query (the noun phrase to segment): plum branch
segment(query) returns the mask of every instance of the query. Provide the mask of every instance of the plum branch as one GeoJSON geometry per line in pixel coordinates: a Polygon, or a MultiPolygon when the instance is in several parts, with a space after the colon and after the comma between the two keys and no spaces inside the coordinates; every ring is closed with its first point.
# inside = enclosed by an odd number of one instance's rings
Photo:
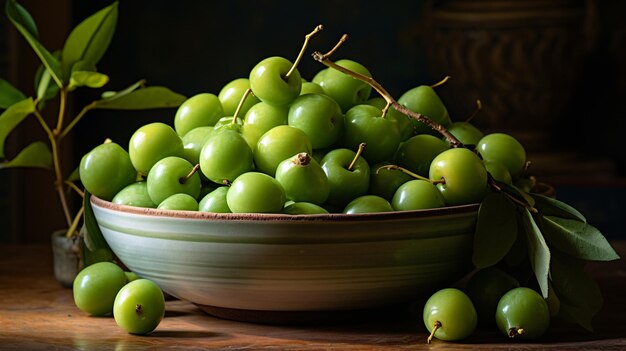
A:
{"type": "Polygon", "coordinates": [[[463,144],[442,125],[436,122],[424,115],[413,111],[398,103],[384,87],[371,77],[358,73],[336,64],[330,58],[348,38],[345,33],[333,48],[325,54],[315,51],[312,55],[315,60],[330,68],[335,69],[356,79],[363,81],[374,89],[383,97],[387,104],[382,111],[387,111],[390,106],[409,117],[425,124],[445,137],[452,147],[463,147],[463,144]]]}

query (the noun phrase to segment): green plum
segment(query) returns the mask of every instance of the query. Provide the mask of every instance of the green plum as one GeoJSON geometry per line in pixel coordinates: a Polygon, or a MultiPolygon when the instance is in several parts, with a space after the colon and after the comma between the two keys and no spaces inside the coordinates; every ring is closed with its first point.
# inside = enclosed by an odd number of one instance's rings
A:
{"type": "Polygon", "coordinates": [[[238,176],[253,169],[253,153],[242,134],[233,130],[227,130],[220,133],[215,133],[207,140],[200,153],[200,171],[210,180],[218,184],[226,184],[230,183],[238,176]]]}
{"type": "Polygon", "coordinates": [[[187,132],[182,138],[184,150],[184,158],[193,164],[198,164],[200,155],[202,148],[213,132],[214,126],[204,126],[202,127],[197,127],[187,132]]]}
{"type": "Polygon", "coordinates": [[[158,206],[152,200],[149,196],[147,188],[147,181],[138,181],[130,184],[118,192],[111,201],[116,204],[148,208],[155,208],[158,206]]]}
{"type": "Polygon", "coordinates": [[[261,100],[272,105],[282,106],[290,104],[300,93],[302,84],[302,80],[300,74],[297,69],[293,70],[289,76],[286,75],[291,70],[293,63],[283,57],[273,56],[265,59],[261,61],[251,70],[249,78],[250,84],[253,94],[261,100]]]}
{"type": "Polygon", "coordinates": [[[277,180],[266,174],[258,172],[248,172],[241,175],[234,180],[228,190],[226,197],[228,206],[233,213],[281,213],[286,199],[283,188],[277,180]]]}
{"type": "MultiPolygon", "coordinates": [[[[237,78],[224,85],[220,91],[218,96],[223,108],[223,116],[232,116],[234,115],[241,100],[247,89],[250,89],[250,83],[248,78],[237,78]]],[[[243,116],[254,105],[260,101],[255,95],[249,95],[244,102],[240,111],[239,114],[243,116]]]]}
{"type": "Polygon", "coordinates": [[[272,176],[275,175],[276,169],[281,162],[301,152],[309,154],[313,153],[311,143],[306,133],[299,129],[288,125],[281,125],[271,129],[262,135],[259,139],[254,154],[254,162],[258,170],[272,176]]]}
{"type": "Polygon", "coordinates": [[[304,202],[293,202],[285,205],[283,209],[283,213],[293,215],[298,215],[319,214],[326,214],[329,212],[321,206],[312,203],[304,202]]]}
{"type": "Polygon", "coordinates": [[[444,288],[434,293],[426,302],[423,311],[423,321],[427,329],[431,334],[428,340],[429,344],[432,337],[447,341],[456,341],[464,339],[470,336],[476,328],[477,324],[477,314],[472,302],[468,296],[460,290],[455,288],[444,288]]]}
{"type": "Polygon", "coordinates": [[[200,200],[199,205],[199,211],[205,212],[222,213],[231,213],[230,209],[228,206],[226,196],[229,188],[225,186],[221,186],[207,194],[200,200]]]}
{"type": "Polygon", "coordinates": [[[130,334],[137,334],[142,335],[151,333],[159,325],[165,314],[165,300],[163,292],[157,284],[150,280],[146,279],[137,279],[125,285],[119,292],[115,298],[113,313],[116,323],[130,334]]]}
{"type": "Polygon", "coordinates": [[[303,80],[300,95],[303,95],[311,93],[321,94],[325,94],[325,93],[322,87],[318,84],[314,82],[304,82],[303,80]]]}
{"type": "Polygon", "coordinates": [[[472,145],[476,146],[481,138],[484,136],[483,132],[470,123],[463,121],[453,122],[448,126],[447,125],[447,130],[463,144],[466,145],[472,145]]]}
{"type": "Polygon", "coordinates": [[[241,128],[241,132],[244,137],[253,151],[255,150],[257,142],[262,135],[274,127],[281,125],[286,125],[288,122],[288,107],[284,106],[278,106],[270,105],[264,102],[260,102],[251,107],[246,114],[241,128]]]}
{"type": "MultiPolygon", "coordinates": [[[[446,107],[432,87],[423,85],[411,89],[406,92],[397,100],[399,104],[406,107],[414,112],[419,113],[427,117],[433,121],[446,127],[451,124],[450,117],[446,107]]],[[[439,136],[438,133],[425,124],[412,118],[411,120],[414,125],[416,134],[429,134],[439,136]]]]}
{"type": "Polygon", "coordinates": [[[144,175],[147,174],[154,164],[165,157],[172,156],[184,157],[184,149],[182,140],[178,134],[168,125],[160,122],[154,122],[138,128],[131,137],[128,150],[131,162],[136,170],[144,175]]]}
{"type": "MultiPolygon", "coordinates": [[[[404,141],[416,134],[415,133],[414,126],[410,117],[404,114],[399,112],[392,107],[390,107],[387,112],[386,118],[392,121],[398,130],[402,141],[404,141]]],[[[382,111],[386,107],[387,103],[384,98],[380,97],[376,97],[369,99],[366,103],[370,105],[374,106],[378,108],[382,111]]]]}
{"type": "Polygon", "coordinates": [[[546,300],[534,290],[526,287],[517,287],[506,292],[501,298],[498,303],[495,315],[496,323],[500,331],[510,338],[515,339],[535,340],[543,336],[549,327],[550,323],[550,312],[546,300]]]}
{"type": "MultiPolygon", "coordinates": [[[[363,82],[335,69],[326,69],[322,72],[320,72],[314,77],[313,82],[319,84],[327,95],[337,102],[344,113],[354,106],[366,102],[370,96],[372,88],[367,83],[363,82]]],[[[371,73],[361,64],[352,60],[346,59],[342,59],[335,62],[338,65],[360,74],[371,77],[371,73]]]]}
{"type": "Polygon", "coordinates": [[[288,124],[305,132],[309,138],[313,149],[317,149],[329,147],[337,142],[342,134],[344,121],[340,106],[335,101],[326,95],[311,93],[299,97],[294,100],[290,106],[288,114],[288,124]]]}
{"type": "Polygon", "coordinates": [[[390,119],[382,116],[382,111],[374,106],[364,104],[354,106],[347,111],[345,115],[345,130],[343,138],[343,143],[348,149],[357,150],[361,143],[368,144],[363,153],[363,157],[369,162],[373,164],[392,159],[400,143],[401,139],[399,132],[396,126],[390,119]]]}
{"type": "Polygon", "coordinates": [[[487,181],[488,179],[487,172],[480,158],[473,152],[464,148],[452,148],[444,151],[435,157],[431,164],[429,172],[429,178],[434,182],[438,182],[437,187],[441,192],[447,205],[460,205],[481,202],[488,190],[487,181]]]}
{"type": "Polygon", "coordinates": [[[195,198],[188,194],[184,193],[178,193],[170,196],[166,198],[158,205],[157,209],[170,210],[179,210],[194,211],[198,211],[198,202],[195,198]]]}
{"type": "Polygon", "coordinates": [[[224,114],[221,102],[216,95],[208,93],[200,93],[189,98],[180,105],[174,117],[174,128],[179,136],[183,137],[188,132],[196,127],[213,126],[224,114]]]}
{"type": "Polygon", "coordinates": [[[445,203],[444,199],[441,193],[434,184],[428,181],[420,179],[413,179],[399,186],[392,199],[391,204],[395,210],[400,211],[411,210],[415,210],[444,207],[445,203]]]}
{"type": "Polygon", "coordinates": [[[140,278],[136,273],[128,271],[125,271],[124,273],[126,277],[128,282],[130,282],[136,280],[140,278]]]}
{"type": "Polygon", "coordinates": [[[390,202],[394,194],[400,185],[413,179],[412,177],[396,167],[390,168],[386,166],[394,166],[388,162],[382,162],[371,167],[370,176],[369,193],[373,195],[377,195],[384,198],[390,202]]]}
{"type": "Polygon", "coordinates": [[[363,195],[354,199],[347,204],[342,213],[349,214],[369,213],[390,212],[394,211],[390,203],[385,199],[379,196],[373,195],[363,195]]]}
{"type": "Polygon", "coordinates": [[[519,287],[519,282],[509,274],[496,267],[488,267],[475,272],[468,281],[466,288],[467,293],[476,308],[479,322],[484,325],[491,325],[495,324],[495,314],[498,303],[503,295],[510,290],[519,287]]]}
{"type": "Polygon", "coordinates": [[[434,136],[427,134],[420,134],[412,137],[400,144],[395,153],[394,158],[395,164],[412,172],[423,177],[428,177],[430,167],[434,158],[441,153],[449,148],[448,144],[442,140],[434,136]]]}
{"type": "Polygon", "coordinates": [[[526,151],[520,142],[511,135],[503,133],[492,133],[482,137],[476,146],[477,151],[485,161],[492,161],[500,163],[507,167],[512,178],[517,179],[523,172],[526,161],[526,151]]]}
{"type": "Polygon", "coordinates": [[[483,161],[485,167],[489,174],[496,180],[507,184],[512,185],[512,178],[507,167],[499,162],[493,161],[483,161]]]}
{"type": "Polygon", "coordinates": [[[232,130],[240,133],[243,125],[243,119],[239,117],[231,116],[227,116],[219,119],[214,126],[214,133],[217,133],[228,130],[232,130]]]}
{"type": "Polygon", "coordinates": [[[147,178],[147,187],[148,193],[153,202],[159,204],[172,195],[179,193],[185,193],[195,198],[199,196],[201,188],[201,180],[196,168],[188,161],[182,158],[174,156],[170,156],[162,159],[156,163],[147,178]]]}
{"type": "Polygon", "coordinates": [[[108,142],[97,146],[82,157],[79,168],[79,175],[85,189],[91,193],[91,194],[106,200],[110,200],[122,189],[136,180],[137,173],[132,164],[128,153],[119,144],[112,142],[108,142]]]}
{"type": "Polygon", "coordinates": [[[79,272],[73,282],[73,295],[76,306],[82,311],[95,316],[102,316],[110,314],[113,312],[115,298],[120,289],[128,282],[125,274],[121,267],[111,262],[98,262],[86,267],[79,272]]]}
{"type": "Polygon", "coordinates": [[[322,159],[320,164],[329,181],[330,190],[327,202],[330,205],[337,206],[343,208],[351,201],[357,197],[366,194],[369,188],[370,168],[366,160],[350,149],[340,148],[328,152],[322,159]]]}
{"type": "Polygon", "coordinates": [[[308,202],[318,205],[322,205],[328,197],[330,189],[328,178],[319,164],[307,153],[300,153],[281,162],[276,169],[275,178],[282,186],[285,192],[286,198],[295,202],[308,202]]]}

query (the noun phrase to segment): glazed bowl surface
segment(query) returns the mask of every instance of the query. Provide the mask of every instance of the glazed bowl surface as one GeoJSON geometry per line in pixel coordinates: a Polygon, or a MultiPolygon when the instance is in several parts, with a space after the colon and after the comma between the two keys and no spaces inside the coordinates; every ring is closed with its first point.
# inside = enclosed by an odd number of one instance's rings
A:
{"type": "Polygon", "coordinates": [[[471,260],[472,242],[479,205],[467,205],[427,210],[349,215],[343,214],[300,215],[266,214],[227,214],[149,209],[119,205],[92,196],[91,202],[94,213],[105,240],[122,263],[140,276],[154,281],[168,294],[193,303],[211,313],[218,311],[316,312],[372,309],[414,301],[463,277],[472,267],[471,260]]]}

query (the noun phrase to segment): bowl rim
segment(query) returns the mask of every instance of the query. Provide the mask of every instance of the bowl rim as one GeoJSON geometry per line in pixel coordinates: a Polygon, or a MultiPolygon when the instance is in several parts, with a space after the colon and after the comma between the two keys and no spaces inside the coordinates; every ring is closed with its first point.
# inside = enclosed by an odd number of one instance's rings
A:
{"type": "Polygon", "coordinates": [[[301,214],[297,215],[278,213],[218,213],[197,211],[175,210],[168,210],[152,208],[139,207],[114,203],[97,197],[93,194],[90,198],[91,205],[112,211],[138,215],[184,219],[227,221],[239,220],[240,221],[284,221],[289,222],[350,221],[394,220],[412,218],[424,218],[437,216],[461,215],[474,213],[478,211],[480,204],[478,203],[464,205],[448,206],[437,208],[416,210],[385,212],[350,214],[339,213],[317,214],[301,214]]]}

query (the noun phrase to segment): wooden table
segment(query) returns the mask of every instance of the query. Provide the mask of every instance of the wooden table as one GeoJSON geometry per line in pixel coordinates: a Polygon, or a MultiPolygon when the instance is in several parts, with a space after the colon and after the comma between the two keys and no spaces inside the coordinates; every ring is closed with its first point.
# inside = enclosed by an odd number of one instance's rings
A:
{"type": "MultiPolygon", "coordinates": [[[[421,321],[421,306],[416,302],[413,313],[399,314],[400,318],[386,319],[377,317],[347,324],[308,326],[272,326],[229,321],[207,315],[191,304],[183,301],[171,300],[166,303],[166,317],[150,336],[137,336],[128,334],[118,327],[112,317],[89,317],[74,306],[71,289],[62,288],[52,276],[50,247],[44,246],[0,246],[0,350],[29,350],[44,349],[67,350],[130,350],[213,349],[242,350],[257,349],[280,350],[404,350],[444,349],[507,350],[626,350],[626,262],[622,260],[616,262],[592,264],[590,268],[600,285],[605,298],[604,307],[595,320],[596,333],[590,333],[573,325],[554,323],[549,332],[539,343],[511,343],[494,330],[479,330],[462,344],[434,340],[431,345],[426,344],[427,332],[421,321]]],[[[626,256],[626,241],[613,243],[621,256],[626,256]]]]}

